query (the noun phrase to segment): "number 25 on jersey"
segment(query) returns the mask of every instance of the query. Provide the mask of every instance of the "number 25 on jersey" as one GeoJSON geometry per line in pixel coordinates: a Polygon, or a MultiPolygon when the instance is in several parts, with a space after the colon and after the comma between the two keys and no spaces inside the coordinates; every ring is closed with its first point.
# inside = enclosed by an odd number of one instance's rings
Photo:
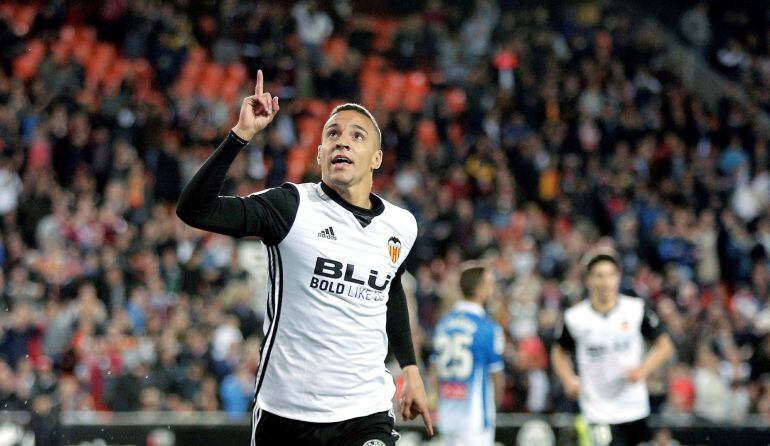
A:
{"type": "Polygon", "coordinates": [[[468,379],[472,373],[473,369],[473,355],[471,350],[471,346],[473,342],[473,335],[465,332],[457,332],[453,333],[441,333],[434,338],[434,345],[437,355],[436,366],[440,380],[464,381],[468,379]]]}

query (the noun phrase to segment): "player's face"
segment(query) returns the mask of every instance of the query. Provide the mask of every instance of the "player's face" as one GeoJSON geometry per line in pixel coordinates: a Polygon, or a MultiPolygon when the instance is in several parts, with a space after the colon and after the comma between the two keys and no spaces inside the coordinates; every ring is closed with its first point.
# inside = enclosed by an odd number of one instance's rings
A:
{"type": "Polygon", "coordinates": [[[353,110],[344,110],[331,117],[324,126],[321,146],[318,147],[317,161],[321,167],[322,179],[331,182],[336,185],[348,187],[359,183],[362,179],[371,178],[373,170],[380,167],[382,159],[382,153],[380,149],[377,131],[373,124],[365,115],[353,110]]]}
{"type": "Polygon", "coordinates": [[[621,276],[619,268],[613,263],[609,261],[601,261],[593,265],[587,277],[586,284],[592,297],[600,298],[604,303],[616,298],[619,291],[621,276]]]}

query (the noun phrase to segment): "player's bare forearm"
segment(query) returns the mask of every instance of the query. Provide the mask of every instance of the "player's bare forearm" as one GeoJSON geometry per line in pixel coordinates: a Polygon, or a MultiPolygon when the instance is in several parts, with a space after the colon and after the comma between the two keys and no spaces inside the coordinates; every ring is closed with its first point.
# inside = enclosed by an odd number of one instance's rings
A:
{"type": "Polygon", "coordinates": [[[568,353],[563,350],[559,345],[555,345],[552,350],[551,355],[551,359],[554,371],[558,378],[564,383],[577,377],[572,365],[571,359],[568,353]]]}
{"type": "Polygon", "coordinates": [[[577,398],[580,393],[581,386],[579,377],[575,373],[570,356],[561,346],[555,345],[552,350],[551,356],[554,372],[560,380],[564,388],[565,393],[571,398],[577,398]]]}
{"type": "Polygon", "coordinates": [[[667,333],[663,333],[656,339],[647,356],[641,366],[642,377],[645,378],[665,363],[673,355],[675,348],[673,343],[670,337],[667,333]]]}
{"type": "Polygon", "coordinates": [[[495,407],[499,408],[502,402],[505,386],[505,381],[504,372],[500,371],[492,374],[495,392],[495,407]]]}

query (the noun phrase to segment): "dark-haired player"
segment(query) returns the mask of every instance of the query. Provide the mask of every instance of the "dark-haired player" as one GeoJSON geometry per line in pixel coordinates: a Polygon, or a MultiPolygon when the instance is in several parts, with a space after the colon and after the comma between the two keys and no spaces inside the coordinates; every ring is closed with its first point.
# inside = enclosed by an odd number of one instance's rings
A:
{"type": "Polygon", "coordinates": [[[594,446],[617,445],[633,446],[650,439],[647,421],[650,411],[646,378],[674,353],[673,343],[653,311],[646,307],[642,299],[619,294],[621,272],[618,260],[613,252],[596,251],[587,255],[584,264],[589,298],[565,311],[563,325],[552,351],[552,365],[568,396],[578,399],[581,412],[590,427],[590,432],[594,446]],[[575,354],[579,374],[573,370],[571,356],[575,354]],[[651,348],[645,353],[645,341],[651,342],[651,348]]]}

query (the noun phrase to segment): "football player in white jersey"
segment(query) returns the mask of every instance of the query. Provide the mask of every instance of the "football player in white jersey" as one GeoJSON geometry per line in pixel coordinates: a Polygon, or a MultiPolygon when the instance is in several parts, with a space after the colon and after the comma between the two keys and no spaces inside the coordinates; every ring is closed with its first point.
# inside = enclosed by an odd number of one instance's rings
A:
{"type": "Polygon", "coordinates": [[[236,237],[257,236],[267,245],[269,265],[269,292],[260,363],[256,378],[251,445],[361,446],[394,446],[398,436],[393,428],[392,399],[396,387],[383,361],[391,348],[405,376],[400,411],[406,420],[422,415],[427,433],[433,434],[423,382],[417,368],[401,277],[405,260],[413,245],[418,231],[413,215],[372,193],[373,171],[382,164],[381,133],[374,117],[362,106],[348,103],[334,109],[324,127],[316,158],[322,173],[321,183],[286,184],[244,197],[219,196],[228,168],[242,148],[271,122],[280,108],[279,100],[264,90],[263,73],[259,70],[254,95],[243,99],[237,124],[182,191],[177,207],[177,216],[191,226],[236,237]]]}
{"type": "Polygon", "coordinates": [[[633,446],[649,440],[650,435],[647,421],[650,411],[646,378],[674,353],[673,343],[653,311],[647,307],[642,299],[619,294],[621,271],[617,256],[611,251],[595,251],[586,256],[584,263],[589,298],[566,310],[562,326],[551,354],[554,372],[559,378],[568,396],[578,399],[581,412],[589,425],[594,446],[633,446]],[[573,368],[571,354],[576,356],[578,375],[573,368]],[[651,342],[651,346],[645,357],[645,341],[651,342]]]}

